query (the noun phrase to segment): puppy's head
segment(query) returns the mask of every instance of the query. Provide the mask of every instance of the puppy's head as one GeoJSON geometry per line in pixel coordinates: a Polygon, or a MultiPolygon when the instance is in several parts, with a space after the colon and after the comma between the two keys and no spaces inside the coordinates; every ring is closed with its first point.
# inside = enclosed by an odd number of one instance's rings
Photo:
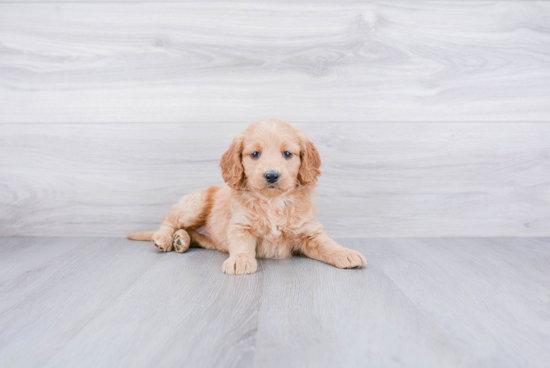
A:
{"type": "Polygon", "coordinates": [[[299,186],[314,186],[320,173],[319,168],[321,164],[320,156],[316,148],[303,134],[286,123],[276,119],[264,119],[254,123],[234,139],[227,152],[222,156],[221,163],[222,175],[226,183],[231,187],[238,190],[251,190],[268,197],[276,196],[290,191],[299,186]]]}

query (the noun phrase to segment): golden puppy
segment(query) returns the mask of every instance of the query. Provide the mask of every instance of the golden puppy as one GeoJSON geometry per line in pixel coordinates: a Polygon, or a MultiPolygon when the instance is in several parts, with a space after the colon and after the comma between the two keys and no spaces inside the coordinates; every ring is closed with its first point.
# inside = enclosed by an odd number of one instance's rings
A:
{"type": "Polygon", "coordinates": [[[137,240],[151,240],[159,250],[166,252],[173,250],[184,253],[193,241],[202,247],[229,253],[229,257],[223,264],[223,272],[233,275],[254,273],[257,269],[257,258],[286,258],[298,253],[340,268],[362,267],[366,262],[365,258],[356,251],[344,248],[328,237],[315,217],[315,207],[312,201],[312,191],[319,175],[321,162],[317,149],[302,133],[284,122],[274,119],[264,119],[256,122],[236,137],[221,159],[222,176],[226,184],[212,187],[183,197],[180,202],[172,207],[157,231],[131,234],[127,238],[137,240]]]}

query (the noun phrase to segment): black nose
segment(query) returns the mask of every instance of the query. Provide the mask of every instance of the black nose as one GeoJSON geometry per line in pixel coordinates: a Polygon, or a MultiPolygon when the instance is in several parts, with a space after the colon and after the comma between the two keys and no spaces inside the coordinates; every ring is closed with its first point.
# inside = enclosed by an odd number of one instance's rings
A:
{"type": "Polygon", "coordinates": [[[280,176],[279,172],[271,171],[266,173],[265,172],[264,176],[267,182],[272,183],[273,183],[277,182],[280,176]]]}

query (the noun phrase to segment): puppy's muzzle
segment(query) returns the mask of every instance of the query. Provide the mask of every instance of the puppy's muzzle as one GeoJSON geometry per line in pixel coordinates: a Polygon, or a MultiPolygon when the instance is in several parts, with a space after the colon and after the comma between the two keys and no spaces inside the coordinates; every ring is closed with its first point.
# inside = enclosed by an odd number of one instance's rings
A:
{"type": "Polygon", "coordinates": [[[279,179],[280,178],[280,174],[278,172],[272,171],[268,171],[270,172],[266,172],[264,175],[265,180],[269,183],[272,184],[276,183],[279,179]]]}

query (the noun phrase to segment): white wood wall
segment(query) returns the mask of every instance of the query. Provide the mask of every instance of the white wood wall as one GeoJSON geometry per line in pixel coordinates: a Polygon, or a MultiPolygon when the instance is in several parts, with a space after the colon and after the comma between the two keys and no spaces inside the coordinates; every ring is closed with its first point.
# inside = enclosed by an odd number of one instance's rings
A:
{"type": "Polygon", "coordinates": [[[132,231],[154,229],[168,208],[184,194],[222,181],[217,161],[235,135],[253,121],[267,117],[280,118],[304,130],[320,149],[323,163],[318,192],[318,214],[330,235],[339,236],[550,236],[550,1],[377,1],[358,3],[212,2],[11,2],[0,0],[0,235],[82,235],[121,236],[132,231]]]}

